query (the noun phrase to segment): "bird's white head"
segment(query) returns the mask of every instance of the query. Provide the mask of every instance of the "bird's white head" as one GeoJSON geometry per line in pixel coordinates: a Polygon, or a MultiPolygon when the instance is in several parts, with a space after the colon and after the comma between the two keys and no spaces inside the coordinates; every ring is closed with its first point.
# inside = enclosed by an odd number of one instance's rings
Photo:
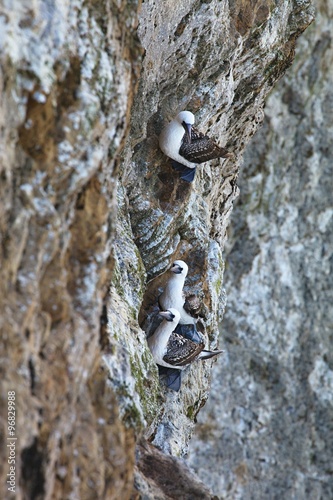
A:
{"type": "Polygon", "coordinates": [[[182,126],[184,122],[187,125],[194,125],[195,121],[195,118],[193,114],[189,111],[182,111],[177,115],[176,119],[182,126]]]}
{"type": "Polygon", "coordinates": [[[180,275],[185,278],[188,272],[188,267],[186,263],[184,261],[180,260],[176,260],[172,265],[172,266],[170,269],[170,271],[177,275],[180,275]]]}
{"type": "Polygon", "coordinates": [[[177,309],[171,308],[163,312],[162,310],[159,314],[159,315],[163,317],[166,321],[175,323],[176,326],[179,322],[180,318],[180,314],[177,309]]]}

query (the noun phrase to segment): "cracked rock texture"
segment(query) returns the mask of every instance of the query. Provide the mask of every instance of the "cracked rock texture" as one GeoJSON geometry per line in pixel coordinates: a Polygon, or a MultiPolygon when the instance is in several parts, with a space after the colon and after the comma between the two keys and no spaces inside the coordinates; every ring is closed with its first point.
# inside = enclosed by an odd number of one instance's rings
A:
{"type": "Polygon", "coordinates": [[[191,443],[189,463],[220,498],[265,499],[333,499],[333,359],[332,355],[333,321],[332,263],[333,259],[333,74],[331,70],[333,62],[333,2],[318,2],[318,12],[315,22],[298,41],[295,62],[267,101],[264,125],[247,148],[239,181],[240,197],[233,212],[226,255],[225,283],[228,301],[221,331],[229,356],[213,370],[211,397],[199,416],[195,437],[191,443]]]}
{"type": "MultiPolygon", "coordinates": [[[[212,367],[227,369],[239,331],[234,325],[245,317],[237,310],[236,286],[229,291],[234,317],[228,316],[221,344],[228,346],[228,358],[194,364],[186,371],[182,389],[177,395],[160,386],[157,371],[146,344],[146,335],[156,320],[157,296],[163,288],[164,272],[175,258],[183,258],[190,266],[185,290],[202,300],[200,326],[209,348],[216,348],[225,303],[223,250],[233,202],[238,194],[238,170],[245,147],[263,120],[263,105],[268,94],[293,61],[296,40],[314,18],[311,2],[298,0],[242,2],[210,1],[121,2],[14,0],[0,6],[0,149],[1,313],[1,498],[13,497],[7,488],[7,392],[15,391],[16,417],[15,472],[16,498],[88,499],[191,498],[209,498],[216,485],[204,478],[205,485],[191,473],[181,458],[186,453],[197,415],[209,396],[212,367]],[[222,160],[199,167],[194,185],[184,183],[158,148],[157,137],[164,123],[185,107],[195,113],[199,127],[236,155],[234,160],[222,160]],[[184,484],[183,493],[174,486],[184,484]]],[[[322,405],[317,417],[324,421],[330,400],[330,353],[321,356],[318,342],[304,343],[291,353],[299,319],[296,312],[282,325],[293,331],[286,344],[261,332],[266,340],[254,357],[246,350],[255,383],[275,384],[283,392],[285,380],[280,374],[276,360],[281,349],[292,372],[288,356],[301,356],[304,349],[318,349],[314,363],[303,366],[302,385],[307,383],[322,405]],[[323,379],[326,392],[320,388],[323,379]]],[[[310,126],[306,141],[299,137],[308,166],[306,186],[320,181],[318,162],[330,152],[329,138],[316,150],[310,126]]],[[[307,202],[310,227],[302,245],[310,245],[316,227],[324,235],[330,214],[323,207],[317,220],[304,188],[298,187],[307,202]]],[[[261,248],[256,233],[265,239],[265,225],[261,230],[247,229],[245,262],[249,269],[261,248]]],[[[294,108],[295,121],[306,109],[301,93],[289,84],[281,113],[294,108]]],[[[264,186],[275,186],[269,170],[246,191],[254,204],[263,202],[264,186]],[[262,181],[259,202],[255,193],[262,181]]],[[[278,252],[285,289],[283,300],[291,304],[291,276],[282,259],[286,252],[282,244],[270,247],[278,252]]],[[[311,85],[316,85],[322,52],[330,48],[328,36],[313,54],[311,85]]],[[[292,211],[278,216],[287,220],[285,242],[290,237],[297,258],[297,234],[288,235],[288,227],[295,229],[296,217],[292,211]]],[[[256,388],[248,385],[248,372],[242,372],[233,382],[244,388],[244,398],[251,398],[256,388]]],[[[265,429],[276,403],[268,400],[262,407],[261,426],[265,429]]],[[[276,307],[267,285],[260,298],[264,311],[276,307]]],[[[313,431],[313,449],[317,450],[310,460],[321,460],[320,449],[326,442],[313,431]]],[[[327,100],[321,115],[314,112],[314,120],[329,120],[330,94],[327,87],[327,100]]],[[[226,377],[212,390],[211,402],[226,392],[226,377]]],[[[271,257],[261,268],[275,282],[271,257]]],[[[270,317],[270,331],[281,323],[279,315],[270,317]]],[[[278,155],[287,171],[298,177],[284,157],[278,155]]],[[[243,413],[237,406],[235,418],[243,429],[243,413]]],[[[277,121],[275,133],[282,142],[282,124],[277,121]]],[[[278,140],[270,154],[282,154],[278,140]]],[[[303,333],[311,338],[313,331],[308,324],[303,333]]],[[[272,444],[271,434],[266,436],[265,447],[272,444]]],[[[328,255],[328,246],[315,259],[328,255]]],[[[289,413],[301,411],[295,403],[289,413]]],[[[253,171],[261,167],[253,160],[253,171]]],[[[242,274],[239,262],[233,266],[242,274]]],[[[311,317],[316,327],[315,309],[311,317]]],[[[314,293],[310,284],[307,293],[314,293]]]]}

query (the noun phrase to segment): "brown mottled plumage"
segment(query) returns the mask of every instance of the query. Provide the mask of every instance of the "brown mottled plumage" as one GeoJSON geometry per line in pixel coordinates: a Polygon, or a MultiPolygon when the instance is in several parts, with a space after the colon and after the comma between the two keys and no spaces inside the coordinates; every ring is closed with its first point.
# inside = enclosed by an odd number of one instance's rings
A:
{"type": "Polygon", "coordinates": [[[167,352],[163,359],[168,363],[174,366],[184,366],[190,363],[196,359],[204,348],[205,344],[203,340],[199,343],[194,342],[188,339],[183,336],[173,332],[170,337],[167,346],[167,352]]]}
{"type": "Polygon", "coordinates": [[[167,353],[164,355],[163,360],[170,365],[177,367],[185,367],[197,359],[209,359],[225,351],[222,350],[217,350],[213,351],[205,350],[204,347],[205,343],[203,337],[200,342],[195,342],[186,338],[182,335],[173,332],[170,337],[167,346],[167,353]]]}
{"type": "Polygon", "coordinates": [[[220,147],[211,139],[206,135],[202,133],[192,126],[191,129],[191,138],[185,133],[178,153],[187,160],[193,163],[200,164],[210,160],[222,157],[227,158],[233,156],[231,152],[230,154],[225,148],[220,147]]]}
{"type": "Polygon", "coordinates": [[[202,302],[195,294],[191,294],[187,293],[188,294],[184,294],[185,299],[184,306],[183,306],[186,312],[190,315],[195,318],[197,318],[201,315],[202,303],[202,302]]]}

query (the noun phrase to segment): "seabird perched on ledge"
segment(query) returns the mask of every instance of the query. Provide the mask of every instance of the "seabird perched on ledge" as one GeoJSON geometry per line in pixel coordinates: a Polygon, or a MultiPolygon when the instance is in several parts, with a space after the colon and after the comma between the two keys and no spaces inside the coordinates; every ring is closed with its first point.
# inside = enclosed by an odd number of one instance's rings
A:
{"type": "Polygon", "coordinates": [[[195,120],[194,115],[189,111],[181,111],[170,123],[165,126],[160,135],[159,140],[160,149],[172,160],[172,164],[175,169],[181,173],[180,178],[191,183],[194,179],[197,165],[216,158],[225,158],[234,156],[225,149],[220,147],[210,138],[193,127],[195,120]]]}
{"type": "Polygon", "coordinates": [[[180,318],[179,312],[175,309],[170,309],[159,313],[164,319],[160,326],[156,330],[152,336],[148,338],[148,345],[151,351],[155,361],[159,367],[163,367],[161,373],[166,373],[167,377],[166,383],[169,388],[178,391],[181,384],[181,370],[196,360],[201,359],[208,359],[223,352],[222,350],[209,351],[204,349],[204,342],[202,339],[201,343],[194,342],[174,332],[180,318]],[[165,372],[165,368],[171,369],[165,372]],[[175,372],[177,369],[179,373],[175,372]]]}
{"type": "Polygon", "coordinates": [[[160,309],[165,310],[173,308],[180,312],[180,318],[179,323],[175,331],[177,333],[192,341],[200,344],[203,340],[202,335],[197,331],[196,324],[196,319],[187,312],[184,307],[185,299],[183,292],[184,283],[188,272],[188,266],[183,260],[176,260],[168,271],[169,277],[168,281],[167,281],[163,292],[158,299],[160,309]]]}
{"type": "Polygon", "coordinates": [[[188,270],[187,264],[181,260],[175,260],[168,272],[169,278],[166,284],[163,293],[158,297],[159,304],[162,310],[166,310],[170,308],[173,308],[180,312],[180,324],[195,324],[196,322],[195,318],[188,314],[184,308],[185,299],[183,293],[183,289],[188,270]]]}

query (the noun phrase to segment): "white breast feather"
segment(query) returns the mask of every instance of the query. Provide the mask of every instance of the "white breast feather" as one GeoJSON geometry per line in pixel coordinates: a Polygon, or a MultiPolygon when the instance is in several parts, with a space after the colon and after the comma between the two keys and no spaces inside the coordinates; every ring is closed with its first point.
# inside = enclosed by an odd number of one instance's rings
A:
{"type": "Polygon", "coordinates": [[[182,139],[185,133],[184,128],[175,120],[173,120],[163,129],[159,139],[159,144],[162,151],[170,158],[190,168],[196,167],[196,164],[190,162],[183,157],[179,154],[179,150],[181,145],[182,139]]]}

